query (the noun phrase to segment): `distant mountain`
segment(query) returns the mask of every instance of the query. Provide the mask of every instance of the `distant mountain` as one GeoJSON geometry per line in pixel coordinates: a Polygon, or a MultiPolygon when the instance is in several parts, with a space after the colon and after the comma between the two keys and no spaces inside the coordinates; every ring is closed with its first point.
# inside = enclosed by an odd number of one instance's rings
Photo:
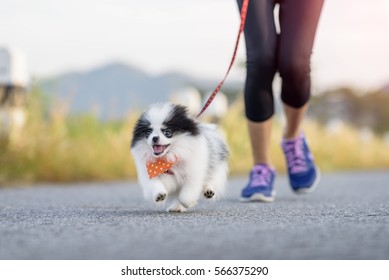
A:
{"type": "MultiPolygon", "coordinates": [[[[96,109],[100,117],[104,119],[111,118],[120,118],[125,116],[129,111],[140,108],[143,108],[149,104],[160,101],[168,101],[171,94],[178,90],[188,86],[193,86],[197,88],[201,91],[211,91],[217,85],[218,81],[199,80],[181,73],[171,72],[156,76],[149,75],[141,70],[122,63],[113,63],[85,72],[74,72],[65,74],[54,78],[43,80],[40,83],[42,90],[49,95],[69,102],[70,108],[70,113],[76,113],[89,112],[96,109]]],[[[239,91],[242,85],[238,82],[231,82],[226,84],[225,88],[231,91],[239,91]]]]}

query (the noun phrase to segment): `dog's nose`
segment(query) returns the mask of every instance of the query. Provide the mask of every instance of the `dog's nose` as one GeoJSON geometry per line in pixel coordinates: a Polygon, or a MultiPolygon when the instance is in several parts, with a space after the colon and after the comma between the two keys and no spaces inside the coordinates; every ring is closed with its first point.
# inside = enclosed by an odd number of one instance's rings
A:
{"type": "Polygon", "coordinates": [[[154,144],[158,142],[159,138],[160,137],[154,136],[152,139],[152,141],[154,144]]]}

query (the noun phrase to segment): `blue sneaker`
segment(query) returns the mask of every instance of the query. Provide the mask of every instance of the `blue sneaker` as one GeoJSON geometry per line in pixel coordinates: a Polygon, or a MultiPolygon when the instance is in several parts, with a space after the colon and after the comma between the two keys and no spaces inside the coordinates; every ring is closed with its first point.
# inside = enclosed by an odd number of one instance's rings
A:
{"type": "Polygon", "coordinates": [[[258,164],[253,167],[251,171],[249,181],[245,188],[241,191],[241,201],[253,201],[266,202],[270,202],[274,201],[275,196],[275,192],[273,189],[273,184],[275,177],[275,170],[267,165],[265,164],[258,164]]]}
{"type": "Polygon", "coordinates": [[[287,165],[288,169],[289,181],[292,188],[296,193],[308,193],[314,190],[318,183],[320,179],[320,174],[318,169],[315,165],[314,161],[313,156],[310,151],[303,133],[298,137],[293,139],[287,140],[284,139],[281,144],[286,160],[287,165]]]}

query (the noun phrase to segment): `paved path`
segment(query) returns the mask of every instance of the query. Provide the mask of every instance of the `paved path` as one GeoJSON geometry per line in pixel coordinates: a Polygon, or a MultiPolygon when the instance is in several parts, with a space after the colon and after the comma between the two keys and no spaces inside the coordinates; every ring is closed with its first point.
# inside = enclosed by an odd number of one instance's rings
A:
{"type": "Polygon", "coordinates": [[[317,190],[310,195],[298,196],[289,191],[285,177],[280,176],[276,181],[277,199],[273,204],[241,203],[237,201],[240,189],[246,179],[230,179],[228,194],[224,200],[214,203],[202,202],[188,213],[167,213],[162,209],[142,201],[140,189],[135,184],[130,182],[66,185],[45,185],[33,187],[0,189],[0,259],[389,259],[389,172],[384,172],[325,174],[317,190]]]}

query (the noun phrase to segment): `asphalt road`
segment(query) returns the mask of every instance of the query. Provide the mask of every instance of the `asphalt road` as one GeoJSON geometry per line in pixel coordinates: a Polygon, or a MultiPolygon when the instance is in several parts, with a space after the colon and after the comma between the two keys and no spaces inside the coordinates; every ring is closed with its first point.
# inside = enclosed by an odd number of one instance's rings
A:
{"type": "Polygon", "coordinates": [[[5,188],[0,189],[0,259],[389,259],[389,171],[364,173],[355,172],[323,175],[322,182],[314,193],[306,195],[296,195],[290,191],[285,177],[279,176],[276,182],[277,198],[273,204],[238,202],[239,190],[245,182],[245,178],[234,178],[230,180],[228,193],[224,199],[215,203],[203,201],[187,213],[168,213],[162,208],[143,201],[139,187],[132,182],[58,185],[44,185],[31,187],[5,188]]]}

